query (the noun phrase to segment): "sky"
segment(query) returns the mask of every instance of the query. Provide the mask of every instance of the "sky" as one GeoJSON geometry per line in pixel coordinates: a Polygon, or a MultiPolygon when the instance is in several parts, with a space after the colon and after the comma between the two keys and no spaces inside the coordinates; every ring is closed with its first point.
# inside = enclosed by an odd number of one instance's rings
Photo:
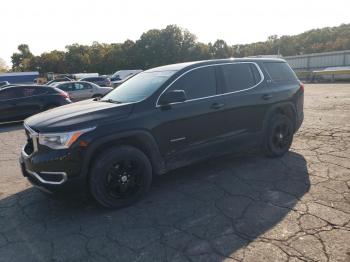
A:
{"type": "Polygon", "coordinates": [[[135,0],[8,0],[2,0],[0,5],[2,26],[1,27],[0,56],[10,67],[11,55],[17,50],[17,46],[23,43],[28,44],[33,54],[38,55],[55,49],[64,50],[66,45],[75,43],[84,44],[90,44],[94,41],[105,43],[114,43],[123,42],[127,39],[136,40],[147,30],[156,28],[161,29],[170,24],[175,24],[190,31],[196,35],[198,40],[205,43],[213,42],[217,39],[223,39],[229,44],[242,44],[266,40],[269,35],[294,35],[311,29],[350,23],[350,0],[334,0],[330,1],[318,0],[252,0],[248,1],[220,0],[213,1],[203,0],[175,0],[171,1],[163,0],[149,0],[145,1],[135,0]]]}

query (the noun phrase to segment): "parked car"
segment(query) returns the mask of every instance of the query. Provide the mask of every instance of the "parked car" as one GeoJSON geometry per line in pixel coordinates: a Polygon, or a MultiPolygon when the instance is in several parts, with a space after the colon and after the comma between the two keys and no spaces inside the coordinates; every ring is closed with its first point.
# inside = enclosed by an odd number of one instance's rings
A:
{"type": "Polygon", "coordinates": [[[112,85],[114,88],[118,86],[127,80],[139,73],[143,71],[144,70],[137,69],[139,70],[120,70],[114,73],[110,78],[112,85]]]}
{"type": "Polygon", "coordinates": [[[112,86],[111,83],[110,79],[106,77],[100,76],[98,77],[86,77],[79,80],[81,81],[90,82],[94,83],[99,86],[104,87],[110,87],[112,86]]]}
{"type": "Polygon", "coordinates": [[[78,101],[86,99],[95,98],[101,98],[108,93],[113,90],[111,87],[101,87],[93,83],[82,81],[72,81],[70,82],[64,82],[55,84],[55,88],[56,87],[68,93],[72,101],[78,101]]]}
{"type": "Polygon", "coordinates": [[[170,170],[204,159],[256,147],[262,148],[269,157],[281,157],[288,151],[292,143],[294,133],[298,130],[303,120],[303,109],[304,87],[286,62],[280,59],[250,58],[252,59],[230,59],[193,62],[164,66],[144,71],[122,84],[100,100],[79,102],[42,113],[26,119],[24,124],[28,139],[20,158],[23,173],[32,183],[53,191],[72,185],[86,186],[96,200],[105,207],[116,208],[130,205],[137,200],[149,189],[153,176],[163,174],[170,170]]]}
{"type": "Polygon", "coordinates": [[[18,84],[5,84],[7,85],[0,86],[0,89],[2,89],[6,87],[17,86],[21,86],[18,84]]]}
{"type": "Polygon", "coordinates": [[[71,103],[68,94],[60,90],[53,87],[48,86],[28,85],[20,86],[11,86],[1,89],[0,90],[0,123],[8,122],[19,121],[24,119],[29,116],[55,107],[71,103]]]}
{"type": "Polygon", "coordinates": [[[45,84],[47,85],[53,85],[60,82],[75,81],[72,79],[67,77],[63,77],[61,78],[57,78],[50,81],[45,84]]]}
{"type": "Polygon", "coordinates": [[[7,81],[1,81],[0,84],[0,88],[4,86],[10,85],[11,84],[7,81]]]}

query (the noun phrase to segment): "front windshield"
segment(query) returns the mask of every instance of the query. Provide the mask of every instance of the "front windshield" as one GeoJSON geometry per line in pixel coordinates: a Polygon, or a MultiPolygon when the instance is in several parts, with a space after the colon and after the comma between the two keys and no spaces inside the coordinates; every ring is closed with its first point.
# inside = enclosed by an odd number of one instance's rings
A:
{"type": "Polygon", "coordinates": [[[154,93],[161,85],[173,75],[177,71],[155,71],[153,72],[143,72],[133,77],[119,86],[107,95],[103,97],[102,101],[125,103],[134,102],[140,101],[148,97],[154,93]]]}

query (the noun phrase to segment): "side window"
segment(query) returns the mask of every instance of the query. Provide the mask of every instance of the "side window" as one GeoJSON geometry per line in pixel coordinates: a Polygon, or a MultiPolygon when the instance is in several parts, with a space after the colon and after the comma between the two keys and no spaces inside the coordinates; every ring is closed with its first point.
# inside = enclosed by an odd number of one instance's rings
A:
{"type": "Polygon", "coordinates": [[[34,93],[34,95],[41,95],[49,93],[48,92],[48,90],[44,88],[42,88],[38,87],[40,88],[35,88],[34,93]]]}
{"type": "Polygon", "coordinates": [[[83,84],[84,83],[74,83],[75,87],[76,92],[77,91],[84,90],[90,88],[88,86],[83,84]]]}
{"type": "Polygon", "coordinates": [[[254,65],[250,63],[236,63],[238,64],[233,64],[225,65],[221,66],[223,76],[225,85],[226,87],[226,92],[233,92],[243,90],[252,87],[256,85],[257,81],[255,78],[253,70],[251,66],[252,65],[254,65]]]}
{"type": "Polygon", "coordinates": [[[277,82],[297,82],[298,80],[295,75],[294,73],[287,63],[283,62],[265,62],[264,64],[267,71],[272,81],[277,82]]]}
{"type": "Polygon", "coordinates": [[[35,89],[37,88],[29,87],[23,87],[22,89],[22,93],[21,91],[22,95],[20,96],[28,97],[33,96],[35,92],[35,89]]]}
{"type": "Polygon", "coordinates": [[[67,92],[72,91],[74,91],[72,84],[68,83],[64,84],[63,84],[59,86],[59,90],[60,89],[64,91],[69,91],[67,92]]]}
{"type": "Polygon", "coordinates": [[[206,97],[218,94],[216,88],[215,67],[210,65],[209,67],[205,67],[193,70],[183,76],[174,83],[168,90],[185,90],[188,100],[193,99],[206,97]]]}
{"type": "Polygon", "coordinates": [[[7,88],[9,89],[1,90],[0,93],[0,100],[6,100],[16,98],[17,96],[15,88],[7,88]]]}
{"type": "Polygon", "coordinates": [[[93,87],[89,84],[87,83],[81,83],[79,84],[83,85],[84,89],[90,89],[93,87]]]}

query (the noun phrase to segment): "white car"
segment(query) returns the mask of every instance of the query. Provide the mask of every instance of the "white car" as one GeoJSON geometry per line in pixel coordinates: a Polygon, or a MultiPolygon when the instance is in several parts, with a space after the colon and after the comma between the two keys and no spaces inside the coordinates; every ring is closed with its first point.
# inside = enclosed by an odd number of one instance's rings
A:
{"type": "Polygon", "coordinates": [[[114,89],[110,87],[101,87],[93,83],[84,81],[71,81],[69,82],[61,82],[54,84],[54,87],[58,88],[68,93],[72,101],[78,101],[86,99],[95,98],[100,98],[107,94],[114,89]]]}

